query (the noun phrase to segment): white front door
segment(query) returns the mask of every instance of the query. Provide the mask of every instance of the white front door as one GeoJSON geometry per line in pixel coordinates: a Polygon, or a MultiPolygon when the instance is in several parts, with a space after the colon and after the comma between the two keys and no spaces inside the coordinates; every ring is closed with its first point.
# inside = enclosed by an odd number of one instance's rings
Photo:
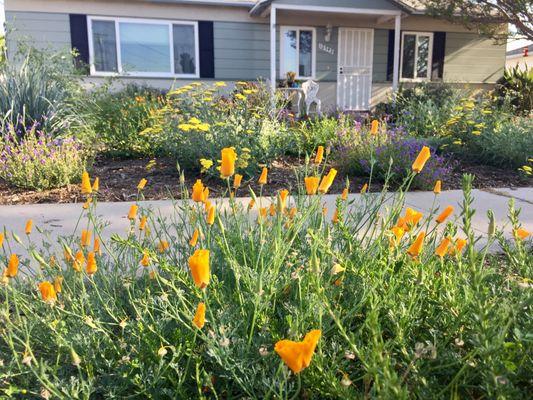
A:
{"type": "Polygon", "coordinates": [[[373,29],[339,28],[338,55],[337,88],[337,106],[343,110],[369,110],[372,84],[373,42],[373,29]]]}

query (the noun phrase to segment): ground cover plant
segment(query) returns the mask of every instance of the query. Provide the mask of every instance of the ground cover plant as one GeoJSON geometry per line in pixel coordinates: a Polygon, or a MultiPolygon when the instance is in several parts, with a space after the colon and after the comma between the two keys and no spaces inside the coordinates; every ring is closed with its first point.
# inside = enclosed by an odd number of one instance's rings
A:
{"type": "MultiPolygon", "coordinates": [[[[427,216],[404,205],[404,195],[414,177],[423,171],[432,155],[425,146],[412,162],[411,171],[398,192],[367,193],[351,198],[348,187],[337,200],[334,210],[324,210],[323,199],[336,177],[335,169],[324,169],[323,147],[300,174],[301,185],[290,193],[284,189],[271,199],[252,192],[250,202],[236,199],[245,193],[232,147],[221,152],[220,174],[227,185],[228,204],[209,199],[209,191],[199,179],[192,188],[180,186],[188,200],[175,204],[175,213],[166,221],[138,202],[123,210],[131,222],[128,234],[105,237],[105,223],[97,218],[97,183],[84,173],[81,189],[87,200],[81,210],[83,218],[72,237],[45,238],[49,246],[39,247],[34,238],[32,222],[28,220],[23,235],[3,228],[0,261],[5,267],[0,292],[0,392],[4,397],[55,398],[365,398],[526,398],[531,389],[531,284],[532,262],[530,233],[521,227],[519,213],[510,202],[509,224],[514,236],[508,241],[488,213],[488,243],[481,243],[472,228],[471,176],[464,176],[464,198],[461,209],[433,209],[427,216]],[[504,253],[492,256],[487,250],[497,241],[504,253]],[[17,255],[15,244],[26,249],[17,255]]],[[[262,189],[270,184],[266,167],[258,179],[262,189]]],[[[147,181],[138,183],[138,199],[142,200],[147,181]]],[[[440,182],[434,186],[435,197],[441,192],[440,182]]]]}

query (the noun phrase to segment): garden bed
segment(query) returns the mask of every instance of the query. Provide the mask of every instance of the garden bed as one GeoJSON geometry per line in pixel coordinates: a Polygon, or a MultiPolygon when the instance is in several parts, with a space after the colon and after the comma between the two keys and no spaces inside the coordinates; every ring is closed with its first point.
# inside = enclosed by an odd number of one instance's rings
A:
{"type": "MultiPolygon", "coordinates": [[[[147,200],[162,200],[180,197],[179,186],[179,178],[174,160],[168,159],[158,159],[155,167],[148,172],[146,168],[150,159],[114,159],[100,158],[95,164],[90,175],[102,177],[99,196],[100,201],[134,201],[137,195],[136,187],[141,178],[146,178],[148,183],[143,193],[147,200]]],[[[530,180],[523,178],[515,171],[488,166],[470,164],[463,162],[457,164],[451,173],[444,177],[443,186],[444,190],[461,189],[462,174],[469,173],[475,175],[474,186],[478,188],[523,187],[531,185],[530,180]]],[[[82,201],[79,185],[70,185],[63,188],[41,191],[24,190],[10,187],[0,179],[0,205],[43,203],[73,203],[82,201]]],[[[304,160],[296,157],[284,158],[274,162],[269,172],[269,184],[264,187],[263,194],[270,195],[283,188],[293,188],[297,186],[295,169],[303,166],[304,160]]],[[[207,179],[202,175],[195,176],[186,174],[186,186],[191,188],[196,179],[202,178],[214,197],[220,196],[226,188],[219,179],[207,179]]],[[[350,180],[350,191],[355,192],[359,191],[368,178],[358,176],[347,176],[350,180]]],[[[329,193],[341,193],[345,185],[347,175],[339,174],[329,193]]],[[[259,188],[255,181],[245,181],[240,193],[244,195],[248,194],[247,189],[249,183],[258,194],[259,188]]],[[[376,182],[371,185],[370,191],[379,191],[382,187],[381,183],[376,182]]]]}

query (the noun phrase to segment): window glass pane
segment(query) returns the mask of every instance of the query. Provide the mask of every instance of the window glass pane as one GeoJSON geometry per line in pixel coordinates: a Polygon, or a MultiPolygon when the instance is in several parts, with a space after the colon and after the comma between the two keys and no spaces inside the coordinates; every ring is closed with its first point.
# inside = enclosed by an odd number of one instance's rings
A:
{"type": "Polygon", "coordinates": [[[284,73],[291,72],[297,73],[297,67],[298,63],[297,58],[297,52],[296,31],[294,30],[284,31],[282,49],[284,56],[284,69],[284,73]]]}
{"type": "Polygon", "coordinates": [[[310,77],[312,74],[312,57],[313,31],[308,31],[303,30],[299,32],[299,76],[304,77],[310,77]]]}
{"type": "Polygon", "coordinates": [[[96,71],[105,72],[117,72],[117,59],[116,46],[115,23],[114,21],[98,21],[94,20],[92,23],[92,36],[94,59],[94,66],[96,71]]]}
{"type": "Polygon", "coordinates": [[[194,74],[196,71],[195,67],[196,63],[195,58],[195,42],[194,27],[190,25],[173,25],[174,56],[174,66],[176,74],[194,74]]]}
{"type": "Polygon", "coordinates": [[[171,72],[170,59],[170,43],[168,26],[159,24],[131,23],[120,23],[120,38],[121,60],[123,69],[127,72],[171,72]]]}
{"type": "Polygon", "coordinates": [[[404,35],[403,51],[402,58],[402,78],[414,78],[415,48],[416,36],[414,35],[404,35]]]}
{"type": "Polygon", "coordinates": [[[430,40],[429,36],[418,36],[417,40],[418,52],[416,63],[416,73],[418,78],[428,78],[428,68],[429,46],[430,40]]]}

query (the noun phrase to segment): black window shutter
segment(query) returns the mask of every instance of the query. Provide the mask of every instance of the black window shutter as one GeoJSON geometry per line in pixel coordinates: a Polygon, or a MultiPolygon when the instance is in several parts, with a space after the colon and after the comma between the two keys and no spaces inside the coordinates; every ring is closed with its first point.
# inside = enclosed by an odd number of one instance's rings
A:
{"type": "Polygon", "coordinates": [[[87,69],[89,64],[89,50],[88,39],[87,16],[82,14],[69,14],[70,23],[71,45],[72,49],[77,51],[78,55],[75,60],[76,68],[87,69]]]}
{"type": "Polygon", "coordinates": [[[388,41],[387,62],[387,81],[392,81],[393,79],[394,54],[394,49],[395,31],[393,30],[389,30],[388,41]]]}
{"type": "Polygon", "coordinates": [[[445,56],[446,32],[434,32],[433,44],[432,59],[432,64],[431,79],[434,80],[443,79],[444,61],[445,56]]]}
{"type": "Polygon", "coordinates": [[[214,40],[213,21],[199,21],[198,25],[199,35],[199,43],[200,65],[200,78],[215,78],[214,53],[214,40]]]}

